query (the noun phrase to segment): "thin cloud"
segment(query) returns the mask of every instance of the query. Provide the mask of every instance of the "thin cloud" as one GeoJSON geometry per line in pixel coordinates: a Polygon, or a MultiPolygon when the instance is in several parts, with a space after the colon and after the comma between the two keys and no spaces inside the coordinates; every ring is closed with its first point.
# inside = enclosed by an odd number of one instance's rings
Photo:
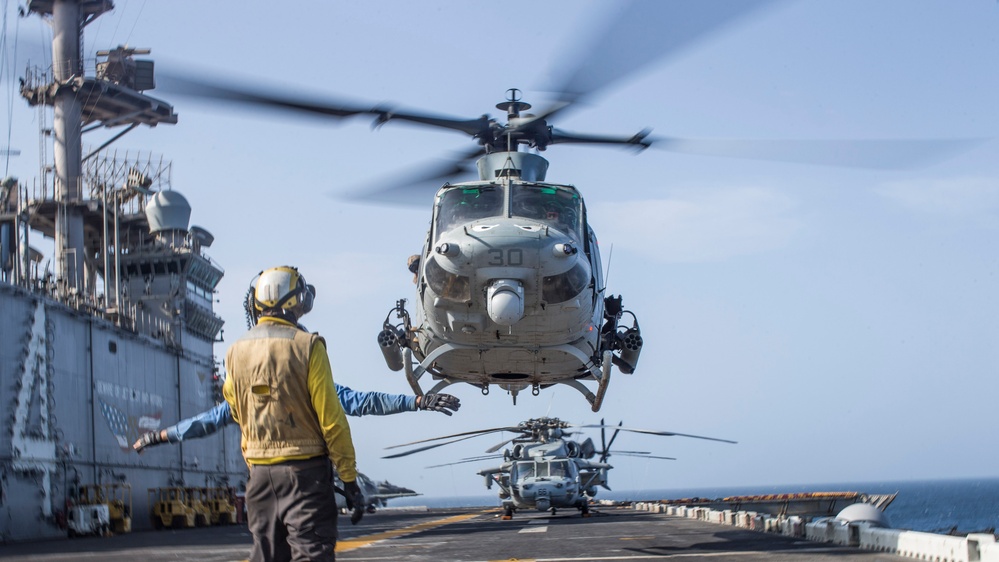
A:
{"type": "Polygon", "coordinates": [[[999,226],[999,182],[993,179],[978,177],[965,177],[945,179],[887,183],[878,189],[878,193],[912,211],[925,214],[964,220],[975,220],[986,226],[993,227],[999,226]]]}
{"type": "Polygon", "coordinates": [[[730,189],[685,190],[674,194],[668,199],[593,204],[591,213],[599,238],[663,262],[700,262],[721,261],[732,257],[766,252],[786,246],[801,224],[794,214],[796,203],[788,197],[773,190],[753,187],[730,189]]]}

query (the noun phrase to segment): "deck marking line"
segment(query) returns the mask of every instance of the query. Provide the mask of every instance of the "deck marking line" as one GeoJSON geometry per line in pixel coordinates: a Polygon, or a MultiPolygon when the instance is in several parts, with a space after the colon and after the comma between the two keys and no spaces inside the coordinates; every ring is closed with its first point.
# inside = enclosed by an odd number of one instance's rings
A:
{"type": "Polygon", "coordinates": [[[540,526],[538,527],[526,527],[520,530],[519,533],[543,533],[548,531],[548,526],[540,526]]]}
{"type": "MultiPolygon", "coordinates": [[[[775,553],[768,551],[746,551],[744,552],[714,552],[692,553],[681,553],[658,555],[630,555],[608,556],[598,557],[590,556],[567,558],[543,558],[535,559],[534,562],[567,562],[590,561],[635,560],[657,560],[679,558],[702,558],[729,557],[743,555],[757,555],[761,556],[775,553]]],[[[835,549],[809,549],[800,551],[794,550],[783,552],[786,553],[795,554],[805,552],[820,552],[826,550],[837,550],[835,549]]]]}
{"type": "Polygon", "coordinates": [[[464,521],[476,517],[487,512],[478,512],[480,513],[465,514],[423,523],[400,529],[379,533],[338,541],[336,547],[336,552],[346,552],[352,550],[383,540],[410,534],[445,525],[464,521]]]}

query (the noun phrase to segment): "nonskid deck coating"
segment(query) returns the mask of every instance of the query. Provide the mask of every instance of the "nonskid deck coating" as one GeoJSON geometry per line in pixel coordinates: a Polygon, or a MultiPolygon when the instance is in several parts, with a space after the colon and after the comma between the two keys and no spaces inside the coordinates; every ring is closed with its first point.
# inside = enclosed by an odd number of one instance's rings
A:
{"type": "MultiPolygon", "coordinates": [[[[516,560],[523,561],[642,560],[877,561],[889,562],[911,560],[900,556],[814,542],[626,508],[596,507],[591,518],[581,518],[576,511],[556,514],[519,513],[510,521],[501,520],[498,508],[411,510],[387,510],[368,516],[354,527],[343,517],[337,559],[343,561],[470,561],[516,560]]],[[[244,525],[185,530],[140,532],[108,538],[87,538],[0,546],[0,560],[46,561],[97,560],[104,562],[193,560],[214,562],[247,560],[252,540],[244,525]]]]}

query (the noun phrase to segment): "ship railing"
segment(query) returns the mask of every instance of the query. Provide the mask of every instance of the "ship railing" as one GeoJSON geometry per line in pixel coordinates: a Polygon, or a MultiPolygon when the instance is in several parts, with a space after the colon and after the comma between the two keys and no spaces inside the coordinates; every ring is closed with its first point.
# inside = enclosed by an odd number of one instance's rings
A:
{"type": "Polygon", "coordinates": [[[63,61],[61,69],[64,70],[60,73],[56,73],[54,65],[50,64],[46,66],[42,66],[34,65],[29,62],[26,67],[24,78],[24,87],[28,89],[33,89],[52,83],[56,74],[75,77],[86,78],[84,77],[96,78],[98,74],[97,70],[98,64],[102,61],[94,57],[86,57],[81,60],[79,65],[74,68],[74,61],[63,61]]]}
{"type": "Polygon", "coordinates": [[[66,291],[60,287],[58,282],[50,274],[42,277],[31,277],[21,287],[30,293],[50,299],[78,312],[91,316],[102,318],[121,328],[137,334],[144,334],[162,341],[168,346],[176,347],[180,345],[178,328],[174,323],[145,311],[137,303],[129,303],[122,307],[108,306],[104,294],[93,295],[83,294],[71,289],[66,291]]]}

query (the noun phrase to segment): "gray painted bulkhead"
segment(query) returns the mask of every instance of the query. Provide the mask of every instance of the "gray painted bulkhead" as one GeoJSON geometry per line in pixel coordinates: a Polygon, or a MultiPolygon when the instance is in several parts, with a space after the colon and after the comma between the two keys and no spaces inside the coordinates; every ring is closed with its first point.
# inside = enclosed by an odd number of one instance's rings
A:
{"type": "Polygon", "coordinates": [[[180,354],[158,340],[120,329],[105,320],[79,313],[52,300],[0,283],[0,399],[4,430],[0,432],[0,542],[66,536],[58,524],[71,483],[88,484],[123,482],[132,485],[133,529],[150,528],[147,489],[174,485],[197,486],[231,485],[239,488],[246,480],[246,469],[239,450],[239,432],[234,427],[204,439],[152,448],[140,456],[129,447],[144,429],[159,429],[214,406],[218,397],[210,342],[204,342],[207,355],[180,354]],[[43,305],[45,322],[45,374],[24,372],[38,304],[43,305]],[[25,415],[19,415],[18,404],[24,400],[23,381],[34,382],[25,415]],[[27,435],[34,447],[26,453],[15,435],[27,435]],[[47,430],[42,416],[47,408],[49,426],[47,430]],[[47,382],[44,400],[38,386],[47,382]]]}

